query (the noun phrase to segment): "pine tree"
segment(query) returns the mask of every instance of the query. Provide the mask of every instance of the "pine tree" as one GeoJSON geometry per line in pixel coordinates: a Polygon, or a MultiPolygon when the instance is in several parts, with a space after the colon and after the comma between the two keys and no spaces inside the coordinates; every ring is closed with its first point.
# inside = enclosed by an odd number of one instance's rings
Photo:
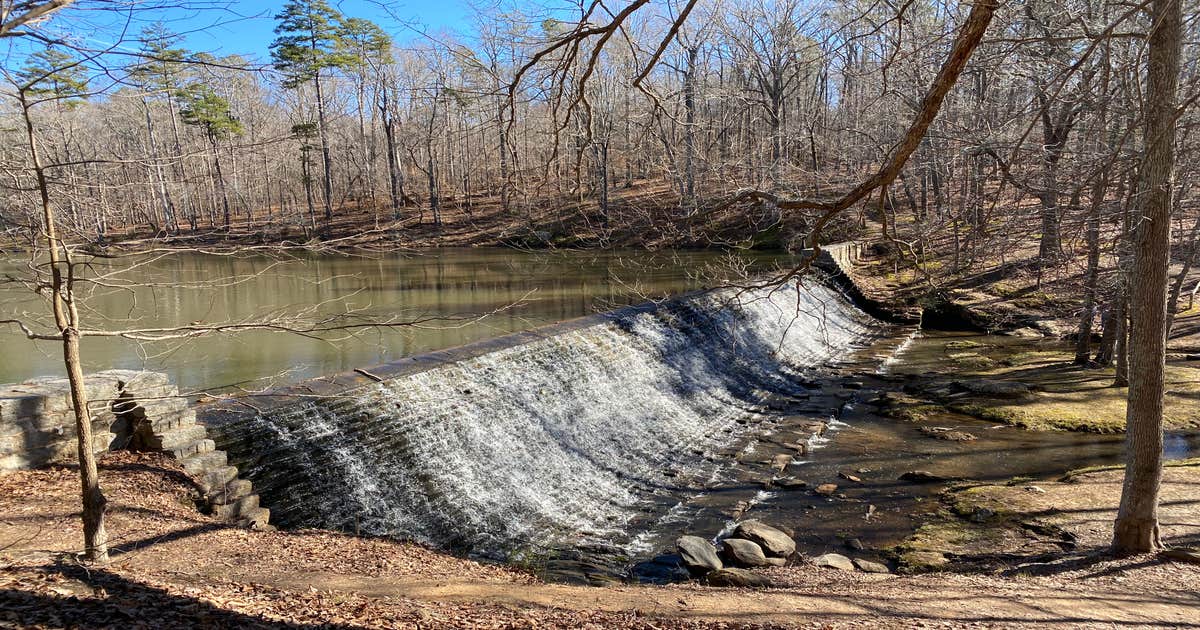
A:
{"type": "Polygon", "coordinates": [[[322,85],[322,73],[327,70],[346,67],[350,62],[343,45],[344,17],[323,0],[291,0],[275,18],[278,22],[275,32],[278,37],[270,46],[274,67],[284,75],[283,87],[294,89],[311,82],[314,86],[318,116],[318,129],[324,173],[323,185],[326,221],[332,220],[332,185],[331,162],[322,85]]]}
{"type": "Polygon", "coordinates": [[[214,166],[217,184],[221,197],[224,215],[224,226],[229,229],[231,218],[229,200],[224,180],[220,158],[219,141],[232,135],[240,135],[243,131],[243,125],[232,113],[229,101],[215,93],[210,87],[204,84],[197,83],[189,86],[184,93],[184,106],[180,113],[183,121],[202,130],[209,141],[214,157],[214,166]]]}

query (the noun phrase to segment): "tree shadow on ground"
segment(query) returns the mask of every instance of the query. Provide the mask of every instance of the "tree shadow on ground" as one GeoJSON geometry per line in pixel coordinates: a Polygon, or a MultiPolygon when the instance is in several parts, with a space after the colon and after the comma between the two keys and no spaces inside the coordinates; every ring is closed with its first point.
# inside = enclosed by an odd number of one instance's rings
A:
{"type": "Polygon", "coordinates": [[[92,569],[72,564],[61,563],[40,567],[32,582],[41,582],[36,577],[60,576],[80,583],[82,594],[39,593],[28,590],[0,589],[0,610],[4,611],[3,622],[12,623],[17,627],[43,626],[50,627],[95,628],[160,627],[165,628],[200,627],[208,628],[299,629],[317,628],[346,629],[367,627],[341,624],[304,624],[274,621],[256,615],[223,609],[200,599],[173,594],[161,589],[134,581],[103,569],[92,569]],[[85,588],[93,590],[90,596],[86,594],[85,588]]]}

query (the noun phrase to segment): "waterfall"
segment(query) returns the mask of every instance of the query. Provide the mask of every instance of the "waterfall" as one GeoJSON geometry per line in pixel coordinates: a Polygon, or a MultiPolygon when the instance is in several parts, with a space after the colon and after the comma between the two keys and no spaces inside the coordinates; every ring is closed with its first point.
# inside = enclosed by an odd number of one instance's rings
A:
{"type": "Polygon", "coordinates": [[[489,342],[490,351],[325,397],[311,398],[258,413],[242,413],[213,427],[218,439],[272,510],[272,522],[287,526],[312,526],[394,536],[503,559],[517,552],[586,546],[628,549],[644,529],[725,464],[707,455],[734,444],[754,426],[744,420],[767,395],[799,395],[803,371],[835,361],[879,331],[879,324],[826,286],[808,283],[769,290],[721,290],[592,318],[594,323],[520,338],[511,344],[489,342]]]}

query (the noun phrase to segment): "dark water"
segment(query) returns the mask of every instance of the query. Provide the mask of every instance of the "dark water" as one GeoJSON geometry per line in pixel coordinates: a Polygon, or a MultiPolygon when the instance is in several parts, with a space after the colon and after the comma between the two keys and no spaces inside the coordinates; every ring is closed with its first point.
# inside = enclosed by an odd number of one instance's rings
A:
{"type": "MultiPolygon", "coordinates": [[[[884,559],[883,550],[901,542],[919,527],[929,513],[941,507],[937,497],[947,483],[918,484],[899,479],[904,472],[922,470],[947,478],[997,482],[1025,476],[1032,482],[1056,479],[1066,472],[1083,467],[1122,463],[1124,452],[1123,436],[1053,431],[1028,431],[949,412],[916,424],[881,415],[871,401],[884,391],[898,391],[913,379],[936,373],[947,342],[973,340],[1012,353],[1051,347],[1042,342],[1014,338],[925,331],[906,342],[896,337],[880,341],[850,362],[816,376],[814,395],[805,402],[773,411],[756,436],[726,457],[735,458],[716,487],[693,494],[675,509],[680,518],[662,524],[651,542],[654,551],[632,564],[632,578],[659,582],[667,576],[662,563],[648,562],[657,554],[672,554],[674,538],[686,533],[713,539],[734,525],[734,509],[751,506],[740,518],[754,518],[793,530],[800,554],[847,553],[846,543],[854,538],[867,549],[851,555],[884,559]],[[777,476],[763,463],[779,453],[796,454],[774,439],[816,419],[830,425],[806,457],[798,455],[782,474],[809,482],[807,490],[764,487],[763,482],[777,476]],[[931,438],[919,431],[922,424],[950,427],[977,436],[975,441],[956,442],[931,438]],[[811,488],[824,483],[838,484],[834,497],[818,496],[811,488]],[[880,356],[895,356],[882,371],[880,356]],[[846,480],[844,473],[860,480],[846,480]]],[[[1175,432],[1166,436],[1167,459],[1189,458],[1200,452],[1200,434],[1175,432]]],[[[550,577],[580,580],[580,571],[568,562],[548,566],[550,577]]]]}
{"type": "MultiPolygon", "coordinates": [[[[370,366],[414,354],[454,346],[706,286],[744,271],[763,272],[788,259],[782,255],[752,252],[734,255],[700,251],[664,252],[524,252],[507,249],[444,249],[424,253],[375,256],[299,255],[285,257],[227,256],[192,253],[93,262],[85,277],[105,276],[104,285],[80,284],[83,317],[90,328],[125,329],[245,322],[272,317],[303,315],[308,321],[349,313],[344,323],[356,323],[368,318],[421,322],[412,326],[323,334],[319,340],[288,333],[257,331],[210,335],[200,339],[144,343],[112,338],[84,338],[82,345],[86,370],[124,368],[166,371],[184,390],[214,390],[235,385],[258,387],[370,366]]],[[[60,351],[54,344],[29,342],[14,328],[0,326],[0,382],[15,382],[32,376],[62,374],[60,351]]],[[[28,277],[27,262],[12,258],[0,262],[0,318],[16,317],[33,322],[49,321],[48,305],[16,281],[28,277]]]]}

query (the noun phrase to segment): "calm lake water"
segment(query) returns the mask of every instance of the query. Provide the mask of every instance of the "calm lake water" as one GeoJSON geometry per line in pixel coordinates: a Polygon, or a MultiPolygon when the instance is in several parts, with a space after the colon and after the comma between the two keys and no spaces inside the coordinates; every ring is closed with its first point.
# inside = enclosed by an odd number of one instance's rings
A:
{"type": "MultiPolygon", "coordinates": [[[[447,249],[415,254],[372,256],[305,255],[282,259],[177,252],[155,260],[96,261],[92,275],[118,273],[108,282],[124,286],[89,286],[83,309],[88,328],[131,329],[240,322],[312,311],[327,316],[352,312],[359,318],[429,320],[417,327],[359,330],[353,335],[324,335],[325,339],[313,339],[290,333],[258,331],[211,335],[198,339],[142,343],[114,338],[84,338],[82,347],[86,370],[126,368],[167,371],[185,389],[255,388],[373,365],[422,352],[446,348],[714,284],[734,267],[763,272],[789,260],[784,255],[752,252],[733,255],[699,251],[647,253],[643,251],[529,252],[501,249],[447,249]]],[[[63,373],[59,346],[52,342],[30,342],[13,327],[0,327],[0,383],[63,373]]],[[[19,317],[27,321],[50,321],[46,302],[15,282],[0,282],[0,318],[19,317]]],[[[0,280],[28,277],[25,260],[13,257],[0,261],[0,280]]]]}

